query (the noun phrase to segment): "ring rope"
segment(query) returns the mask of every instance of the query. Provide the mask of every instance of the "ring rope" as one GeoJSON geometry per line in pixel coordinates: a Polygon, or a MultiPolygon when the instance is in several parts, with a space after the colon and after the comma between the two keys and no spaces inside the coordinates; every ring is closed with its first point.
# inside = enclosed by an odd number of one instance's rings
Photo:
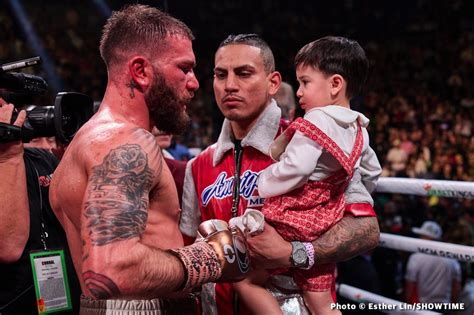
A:
{"type": "Polygon", "coordinates": [[[412,252],[416,252],[438,256],[456,259],[460,261],[474,262],[474,247],[443,242],[419,239],[386,233],[380,233],[380,239],[379,246],[387,248],[412,252]]]}
{"type": "Polygon", "coordinates": [[[409,194],[421,196],[434,196],[454,198],[459,198],[474,199],[474,182],[468,182],[459,181],[439,180],[417,179],[411,178],[381,177],[378,181],[375,191],[383,193],[392,193],[409,194]]]}
{"type": "MultiPolygon", "coordinates": [[[[457,181],[416,179],[408,178],[384,177],[379,179],[375,192],[407,194],[422,196],[434,196],[456,198],[474,199],[474,183],[457,181]]],[[[420,239],[385,233],[380,233],[380,239],[379,246],[382,247],[411,252],[418,252],[442,257],[453,258],[461,261],[474,262],[474,247],[420,239]]],[[[357,288],[344,284],[337,284],[337,288],[339,295],[353,301],[361,303],[366,302],[370,302],[378,304],[391,304],[400,313],[404,312],[399,308],[403,303],[399,301],[378,295],[374,293],[357,288]]],[[[442,314],[426,310],[416,312],[419,314],[442,314]]],[[[387,313],[393,313],[393,310],[389,311],[381,310],[387,313]]]]}

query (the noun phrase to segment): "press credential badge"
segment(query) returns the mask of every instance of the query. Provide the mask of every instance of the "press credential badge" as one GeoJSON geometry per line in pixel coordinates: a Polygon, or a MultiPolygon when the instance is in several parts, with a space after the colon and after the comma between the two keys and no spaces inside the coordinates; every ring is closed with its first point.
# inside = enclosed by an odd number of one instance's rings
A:
{"type": "Polygon", "coordinates": [[[65,264],[64,254],[63,250],[55,250],[53,251],[43,251],[30,253],[30,257],[32,268],[37,301],[38,311],[39,314],[46,314],[71,309],[72,307],[68,282],[65,264]]]}

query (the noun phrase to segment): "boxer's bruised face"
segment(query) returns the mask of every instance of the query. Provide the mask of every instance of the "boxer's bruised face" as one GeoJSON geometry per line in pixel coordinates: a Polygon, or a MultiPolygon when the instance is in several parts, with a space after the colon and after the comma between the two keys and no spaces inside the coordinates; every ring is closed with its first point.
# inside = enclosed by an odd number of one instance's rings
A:
{"type": "Polygon", "coordinates": [[[186,112],[186,108],[194,96],[194,92],[198,89],[199,85],[194,73],[195,59],[190,39],[182,37],[171,36],[166,39],[166,43],[157,62],[153,67],[153,80],[144,97],[150,113],[150,117],[158,128],[164,132],[172,134],[180,134],[185,130],[189,122],[189,118],[186,112]]]}

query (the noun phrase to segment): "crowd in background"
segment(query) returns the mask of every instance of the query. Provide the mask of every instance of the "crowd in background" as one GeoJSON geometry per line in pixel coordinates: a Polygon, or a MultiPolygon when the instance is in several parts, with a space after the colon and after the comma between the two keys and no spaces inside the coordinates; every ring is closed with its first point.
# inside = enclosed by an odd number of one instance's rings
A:
{"type": "MultiPolygon", "coordinates": [[[[369,128],[371,143],[383,167],[383,176],[405,177],[469,181],[474,180],[474,143],[473,139],[474,87],[474,25],[472,21],[473,3],[461,0],[434,2],[424,0],[410,1],[342,1],[337,4],[308,1],[181,1],[153,1],[185,21],[195,33],[194,47],[198,63],[196,71],[201,87],[189,109],[192,122],[186,134],[176,138],[169,151],[178,151],[176,158],[187,159],[215,141],[221,125],[222,119],[213,99],[212,85],[213,55],[219,42],[230,33],[259,33],[273,49],[277,66],[286,81],[296,89],[293,62],[294,55],[303,44],[325,35],[342,35],[359,41],[366,51],[371,63],[370,76],[363,95],[353,100],[353,108],[362,112],[371,120],[369,128]]],[[[99,102],[105,90],[106,71],[98,51],[100,28],[107,17],[95,5],[93,1],[81,1],[80,7],[71,0],[61,1],[23,1],[24,9],[55,67],[55,71],[63,82],[65,90],[86,93],[99,102]]],[[[410,229],[428,219],[438,221],[444,230],[443,241],[474,246],[474,208],[471,200],[446,199],[433,196],[424,198],[407,195],[375,194],[374,198],[382,232],[410,235],[410,229]]],[[[5,63],[35,55],[11,7],[3,3],[0,12],[0,62],[5,63]]],[[[408,253],[377,249],[372,255],[372,260],[381,279],[379,291],[382,295],[399,299],[404,265],[408,253]]],[[[108,1],[111,9],[119,9],[125,1],[108,1]]],[[[41,65],[23,71],[43,75],[41,65]]],[[[52,101],[52,93],[42,98],[43,102],[52,101]]],[[[468,276],[469,269],[465,266],[463,275],[468,276]]]]}

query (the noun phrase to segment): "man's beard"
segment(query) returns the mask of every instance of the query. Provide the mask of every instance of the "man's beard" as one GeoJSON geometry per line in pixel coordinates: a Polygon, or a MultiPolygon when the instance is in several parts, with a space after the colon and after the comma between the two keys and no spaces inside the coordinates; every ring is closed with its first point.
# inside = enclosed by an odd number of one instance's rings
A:
{"type": "Polygon", "coordinates": [[[175,91],[167,84],[163,77],[159,72],[155,71],[153,82],[149,90],[145,95],[145,101],[149,110],[150,117],[158,129],[164,132],[175,135],[183,133],[188,126],[190,119],[183,107],[183,105],[189,105],[191,99],[179,99],[175,91]]]}

